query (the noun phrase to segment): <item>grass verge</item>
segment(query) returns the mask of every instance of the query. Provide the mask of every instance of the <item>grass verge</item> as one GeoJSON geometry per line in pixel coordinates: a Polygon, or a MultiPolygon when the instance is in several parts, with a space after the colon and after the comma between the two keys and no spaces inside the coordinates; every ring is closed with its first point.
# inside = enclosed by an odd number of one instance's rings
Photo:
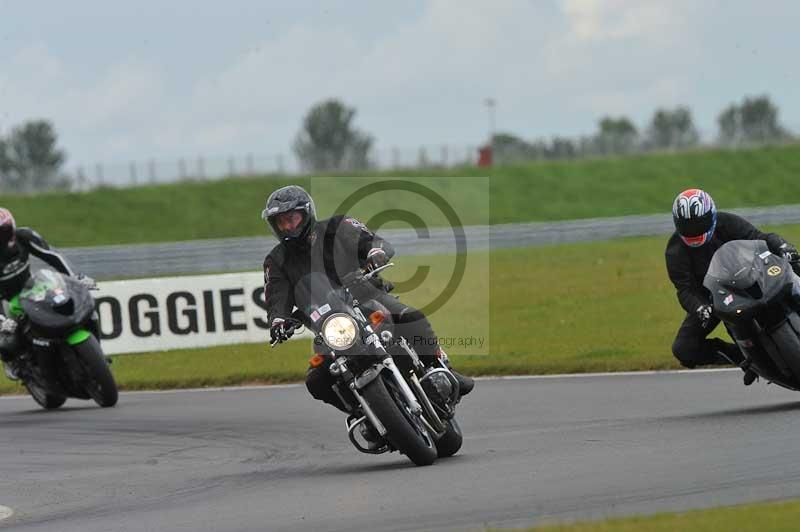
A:
{"type": "MultiPolygon", "coordinates": [[[[800,203],[800,144],[738,151],[713,150],[566,162],[537,163],[491,168],[466,168],[420,172],[398,172],[391,175],[408,178],[438,191],[452,206],[466,225],[555,220],[668,212],[674,196],[681,190],[696,185],[711,191],[718,205],[725,208],[800,203]],[[460,178],[490,175],[490,182],[460,178]]],[[[267,231],[259,216],[268,193],[291,182],[304,185],[312,191],[321,217],[328,217],[354,187],[374,182],[375,178],[282,178],[274,176],[206,182],[188,182],[123,189],[103,189],[77,194],[50,193],[33,196],[0,195],[0,206],[12,209],[19,224],[34,227],[56,246],[85,246],[265,235],[267,231]]],[[[427,201],[400,193],[377,194],[353,207],[350,213],[366,221],[375,214],[402,207],[411,210],[431,226],[444,224],[444,219],[427,201]]]]}
{"type": "MultiPolygon", "coordinates": [[[[456,367],[473,375],[543,374],[674,369],[679,367],[669,348],[684,314],[675,297],[674,290],[666,275],[663,256],[666,238],[631,238],[611,241],[470,253],[464,280],[445,306],[429,316],[439,336],[485,338],[484,347],[455,345],[447,349],[456,367]]],[[[124,389],[164,388],[288,382],[303,379],[312,347],[309,340],[296,340],[271,349],[266,344],[226,346],[114,357],[113,371],[124,389]]],[[[449,281],[453,258],[449,256],[402,257],[387,277],[395,281],[406,279],[419,267],[430,266],[430,277],[421,287],[402,296],[409,304],[422,307],[449,281]]],[[[787,239],[800,242],[800,225],[774,228],[787,239]]],[[[12,382],[0,381],[0,392],[17,391],[12,382]]]]}
{"type": "Polygon", "coordinates": [[[751,532],[791,532],[797,530],[800,519],[800,501],[786,501],[761,503],[669,514],[659,514],[651,516],[613,519],[605,521],[543,526],[526,529],[530,532],[671,532],[675,531],[696,532],[720,532],[724,531],[751,532]]]}

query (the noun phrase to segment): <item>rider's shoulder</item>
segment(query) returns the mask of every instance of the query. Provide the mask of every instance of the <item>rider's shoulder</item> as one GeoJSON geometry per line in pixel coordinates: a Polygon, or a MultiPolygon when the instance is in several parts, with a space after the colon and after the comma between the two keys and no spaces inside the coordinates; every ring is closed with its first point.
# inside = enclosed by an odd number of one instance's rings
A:
{"type": "Polygon", "coordinates": [[[43,238],[37,231],[29,227],[18,227],[15,233],[18,240],[26,244],[30,243],[34,243],[41,246],[46,244],[43,238]]]}
{"type": "Polygon", "coordinates": [[[669,255],[677,253],[685,247],[682,242],[677,231],[672,233],[671,237],[668,240],[665,251],[666,254],[669,255]]]}

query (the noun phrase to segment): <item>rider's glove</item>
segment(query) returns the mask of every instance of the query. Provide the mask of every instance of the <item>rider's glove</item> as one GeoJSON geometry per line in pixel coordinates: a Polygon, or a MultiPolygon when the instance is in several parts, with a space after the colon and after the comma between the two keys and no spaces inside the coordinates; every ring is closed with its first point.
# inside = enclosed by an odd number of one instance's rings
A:
{"type": "Polygon", "coordinates": [[[713,307],[708,304],[699,306],[696,310],[696,315],[700,321],[702,328],[706,329],[709,325],[713,314],[713,307]]]}
{"type": "Polygon", "coordinates": [[[270,329],[271,343],[281,343],[289,339],[294,333],[295,329],[299,323],[297,320],[291,319],[275,318],[272,322],[270,329]]]}
{"type": "Polygon", "coordinates": [[[92,278],[83,274],[79,274],[76,276],[76,280],[89,290],[97,289],[97,285],[96,281],[92,278]]]}
{"type": "Polygon", "coordinates": [[[800,254],[795,246],[788,243],[784,243],[779,249],[782,256],[787,259],[790,263],[794,263],[800,261],[800,254]]]}
{"type": "Polygon", "coordinates": [[[15,333],[18,325],[17,321],[13,319],[0,315],[0,333],[10,335],[15,333]]]}
{"type": "Polygon", "coordinates": [[[367,255],[366,262],[367,270],[372,271],[385,265],[389,263],[389,258],[385,251],[381,248],[372,248],[367,255]]]}

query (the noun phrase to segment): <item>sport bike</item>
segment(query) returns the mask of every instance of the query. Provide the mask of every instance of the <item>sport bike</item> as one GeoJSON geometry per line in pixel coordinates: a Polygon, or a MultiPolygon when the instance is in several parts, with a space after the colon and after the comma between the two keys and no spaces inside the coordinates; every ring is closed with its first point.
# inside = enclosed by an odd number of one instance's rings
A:
{"type": "Polygon", "coordinates": [[[54,409],[63,405],[67,398],[92,399],[101,407],[112,407],[118,402],[118,392],[116,384],[98,340],[98,327],[94,300],[88,288],[75,279],[44,268],[33,274],[20,293],[10,301],[10,315],[18,320],[24,345],[18,355],[18,376],[34,400],[45,409],[54,409]]]}
{"type": "Polygon", "coordinates": [[[790,263],[786,258],[770,252],[765,241],[760,240],[734,240],[726,243],[715,252],[703,284],[712,294],[714,313],[725,325],[745,356],[744,367],[751,369],[768,381],[793,390],[800,390],[800,295],[793,287],[798,280],[793,270],[798,265],[790,263]]]}

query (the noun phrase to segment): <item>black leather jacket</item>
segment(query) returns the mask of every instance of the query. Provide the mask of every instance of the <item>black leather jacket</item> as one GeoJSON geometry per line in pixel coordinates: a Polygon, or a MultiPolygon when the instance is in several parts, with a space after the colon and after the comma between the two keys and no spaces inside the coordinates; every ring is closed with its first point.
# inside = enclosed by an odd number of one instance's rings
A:
{"type": "Polygon", "coordinates": [[[294,287],[301,278],[310,272],[325,272],[333,287],[342,286],[341,278],[365,266],[367,255],[371,248],[382,248],[389,258],[394,255],[394,249],[389,243],[369,230],[364,224],[351,217],[338,215],[316,223],[304,241],[290,244],[283,241],[273,248],[264,260],[265,295],[269,324],[276,318],[285,318],[290,317],[294,303],[294,287]]]}
{"type": "Polygon", "coordinates": [[[25,227],[19,227],[15,231],[16,243],[12,248],[4,251],[0,257],[0,299],[9,299],[19,293],[30,276],[30,263],[29,259],[31,254],[42,260],[58,271],[67,275],[74,276],[73,271],[65,257],[51,248],[43,238],[33,229],[25,227]]]}

